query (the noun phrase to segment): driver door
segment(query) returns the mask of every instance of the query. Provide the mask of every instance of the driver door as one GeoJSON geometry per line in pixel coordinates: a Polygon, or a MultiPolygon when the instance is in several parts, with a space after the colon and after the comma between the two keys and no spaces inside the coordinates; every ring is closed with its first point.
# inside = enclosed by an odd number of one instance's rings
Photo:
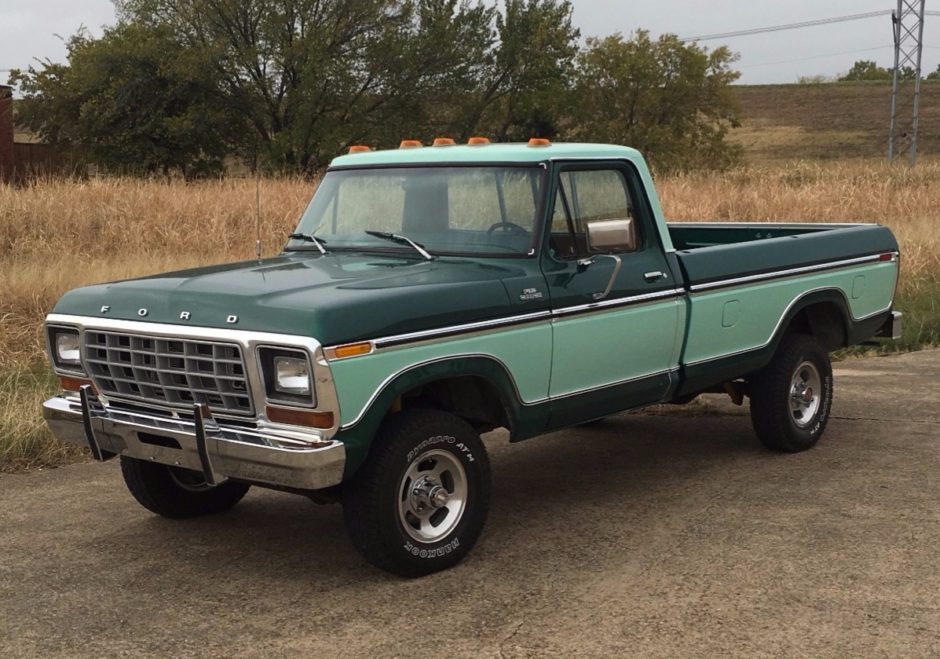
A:
{"type": "Polygon", "coordinates": [[[559,427],[664,399],[677,371],[681,337],[679,333],[681,292],[670,270],[639,178],[631,163],[623,162],[559,165],[554,176],[554,205],[547,250],[543,250],[543,267],[551,297],[553,316],[553,347],[549,397],[554,401],[550,426],[559,427]],[[601,250],[590,248],[587,227],[594,222],[631,219],[635,236],[634,244],[601,250]]]}

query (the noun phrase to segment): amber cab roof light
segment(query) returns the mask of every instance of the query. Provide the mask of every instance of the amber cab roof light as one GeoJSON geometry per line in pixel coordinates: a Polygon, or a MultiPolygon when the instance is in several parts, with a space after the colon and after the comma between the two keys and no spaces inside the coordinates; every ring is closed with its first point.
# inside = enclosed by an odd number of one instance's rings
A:
{"type": "Polygon", "coordinates": [[[371,147],[364,145],[352,145],[349,148],[348,154],[352,154],[370,152],[372,151],[371,147]]]}
{"type": "Polygon", "coordinates": [[[489,138],[479,136],[469,137],[467,144],[473,146],[478,146],[489,145],[491,142],[489,138]]]}
{"type": "Polygon", "coordinates": [[[529,140],[528,145],[530,147],[547,147],[552,145],[551,140],[544,138],[536,138],[534,137],[529,140]]]}
{"type": "Polygon", "coordinates": [[[456,143],[452,138],[444,137],[436,137],[433,142],[433,146],[438,147],[450,146],[454,146],[456,143]]]}
{"type": "Polygon", "coordinates": [[[415,148],[419,148],[423,146],[423,144],[420,140],[406,139],[401,141],[399,149],[415,148]]]}

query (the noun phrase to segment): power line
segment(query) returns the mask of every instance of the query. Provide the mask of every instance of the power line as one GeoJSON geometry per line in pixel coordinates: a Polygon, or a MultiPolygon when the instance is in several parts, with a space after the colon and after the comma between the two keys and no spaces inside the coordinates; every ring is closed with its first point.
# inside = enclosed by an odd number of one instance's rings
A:
{"type": "Polygon", "coordinates": [[[890,15],[890,10],[875,11],[801,22],[748,29],[730,32],[694,36],[681,38],[683,42],[712,40],[774,32],[857,20],[890,15]]]}
{"type": "Polygon", "coordinates": [[[880,46],[825,54],[794,59],[743,65],[735,68],[742,69],[792,63],[853,54],[889,48],[893,48],[893,44],[885,44],[880,46]]]}

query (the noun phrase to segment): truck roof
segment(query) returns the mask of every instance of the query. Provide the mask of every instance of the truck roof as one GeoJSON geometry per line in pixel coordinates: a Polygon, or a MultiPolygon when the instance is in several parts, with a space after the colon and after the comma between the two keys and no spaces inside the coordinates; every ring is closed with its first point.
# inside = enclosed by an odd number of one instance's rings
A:
{"type": "Polygon", "coordinates": [[[526,143],[496,143],[481,145],[429,146],[360,152],[336,157],[330,167],[352,167],[413,164],[417,165],[451,163],[531,163],[567,159],[623,159],[638,160],[642,158],[637,150],[620,145],[581,143],[554,143],[544,146],[531,146],[526,143]]]}

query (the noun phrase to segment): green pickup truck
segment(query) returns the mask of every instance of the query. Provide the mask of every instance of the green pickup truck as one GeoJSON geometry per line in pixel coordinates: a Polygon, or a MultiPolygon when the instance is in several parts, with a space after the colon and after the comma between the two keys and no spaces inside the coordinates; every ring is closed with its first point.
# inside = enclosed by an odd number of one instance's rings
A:
{"type": "MultiPolygon", "coordinates": [[[[889,229],[873,224],[666,224],[645,159],[628,147],[594,144],[492,144],[478,138],[463,146],[444,140],[377,152],[361,146],[334,160],[281,254],[277,257],[86,287],[66,293],[45,321],[49,354],[64,391],[43,404],[48,425],[61,440],[87,446],[99,461],[118,456],[129,492],[149,511],[176,519],[228,510],[254,485],[302,494],[318,501],[341,501],[352,542],[372,564],[403,576],[418,576],[452,566],[469,552],[482,531],[490,498],[490,467],[480,433],[506,427],[513,442],[655,403],[689,401],[702,392],[725,392],[738,402],[748,396],[755,435],[770,449],[792,453],[813,447],[826,427],[834,389],[828,352],[877,337],[898,338],[901,315],[892,309],[899,272],[898,244],[889,229]]],[[[210,249],[212,236],[193,234],[210,249]]]]}

